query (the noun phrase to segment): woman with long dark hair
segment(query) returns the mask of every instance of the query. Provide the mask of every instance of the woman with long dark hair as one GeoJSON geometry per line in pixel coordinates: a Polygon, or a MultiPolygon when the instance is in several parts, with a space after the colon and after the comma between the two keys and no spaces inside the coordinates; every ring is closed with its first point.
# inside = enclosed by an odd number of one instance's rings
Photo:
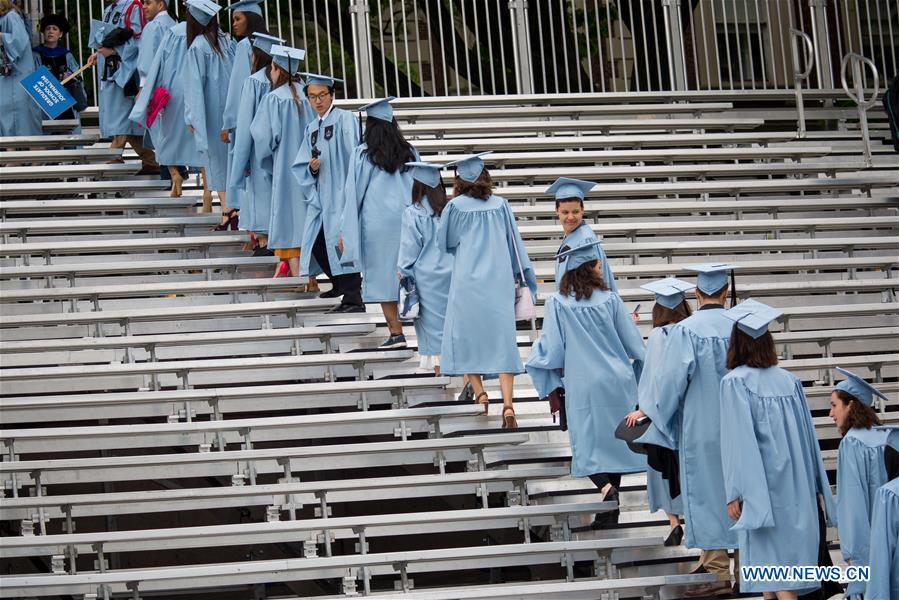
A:
{"type": "Polygon", "coordinates": [[[220,138],[227,86],[234,58],[234,42],[220,30],[216,16],[221,7],[211,0],[188,0],[186,43],[188,47],[187,58],[187,78],[189,82],[185,97],[185,122],[195,141],[197,150],[203,162],[206,186],[210,190],[217,191],[220,199],[223,216],[228,212],[226,195],[228,147],[220,138]]]}
{"type": "MultiPolygon", "coordinates": [[[[610,291],[604,280],[598,240],[585,240],[580,244],[559,253],[555,257],[563,266],[559,290],[546,300],[541,335],[530,351],[526,367],[540,398],[564,397],[564,412],[572,449],[571,474],[577,477],[589,477],[600,492],[604,501],[617,501],[622,474],[646,471],[646,463],[642,455],[631,452],[626,442],[615,437],[616,427],[637,403],[637,386],[644,358],[643,339],[619,295],[610,291]]],[[[595,516],[594,527],[603,527],[617,523],[618,509],[595,516]]]]}
{"type": "Polygon", "coordinates": [[[438,234],[438,248],[454,255],[453,269],[440,358],[442,372],[446,375],[467,375],[477,403],[484,407],[484,415],[488,415],[489,399],[483,387],[482,377],[498,375],[503,398],[502,421],[504,430],[517,428],[513,400],[514,375],[524,371],[517,344],[515,307],[517,286],[527,285],[520,293],[536,296],[536,280],[525,248],[511,211],[505,199],[493,194],[492,180],[481,158],[486,152],[456,162],[455,196],[444,208],[438,234]]]}
{"type": "MultiPolygon", "coordinates": [[[[222,129],[219,135],[222,142],[229,145],[228,167],[229,171],[228,179],[230,182],[230,169],[233,158],[235,130],[238,125],[238,110],[243,86],[248,77],[259,69],[253,68],[253,48],[252,39],[254,33],[268,34],[260,5],[263,0],[239,0],[225,8],[231,12],[231,35],[236,42],[233,65],[230,74],[223,116],[222,129]]],[[[223,212],[223,222],[219,227],[223,230],[227,224],[233,224],[236,230],[238,214],[244,200],[244,192],[242,188],[227,185],[226,194],[231,210],[223,212]]]]}
{"type": "MultiPolygon", "coordinates": [[[[298,73],[305,52],[300,49],[283,46],[273,46],[270,71],[272,91],[262,99],[250,128],[256,160],[269,168],[272,182],[271,207],[268,219],[268,245],[287,267],[292,277],[299,276],[300,255],[306,215],[306,204],[297,196],[291,166],[295,156],[301,146],[303,133],[307,125],[313,118],[310,106],[301,92],[303,83],[298,73]]],[[[312,291],[318,287],[315,278],[310,277],[306,290],[312,291]]]]}
{"type": "MultiPolygon", "coordinates": [[[[836,511],[802,383],[796,376],[777,366],[778,358],[769,324],[782,316],[784,312],[753,300],[747,300],[722,314],[734,322],[726,359],[728,371],[720,383],[721,456],[728,515],[738,536],[741,567],[818,565],[820,548],[819,497],[823,497],[826,520],[834,525],[836,511]]],[[[740,592],[763,593],[767,599],[789,600],[818,589],[821,584],[786,580],[754,581],[743,579],[740,583],[740,592]]]]}
{"type": "Polygon", "coordinates": [[[270,66],[272,62],[270,52],[273,45],[283,43],[282,39],[256,32],[253,36],[253,74],[244,81],[241,91],[237,114],[237,119],[232,138],[233,148],[230,155],[228,187],[241,193],[239,220],[239,227],[250,232],[255,238],[254,255],[274,255],[267,247],[267,241],[271,209],[271,169],[255,156],[251,131],[251,125],[264,96],[271,91],[270,66]]]}
{"type": "Polygon", "coordinates": [[[400,244],[401,222],[404,209],[408,206],[413,179],[406,163],[418,160],[418,154],[404,138],[393,116],[391,97],[370,103],[362,108],[368,116],[362,142],[351,157],[346,180],[343,218],[339,246],[342,252],[340,259],[342,265],[352,267],[362,273],[362,299],[364,303],[379,302],[390,332],[388,338],[380,347],[384,349],[407,347],[397,308],[399,289],[395,273],[400,244]]]}
{"type": "Polygon", "coordinates": [[[413,322],[416,333],[421,368],[440,372],[440,355],[448,297],[452,274],[453,256],[440,249],[437,243],[437,234],[443,210],[448,201],[440,173],[444,165],[410,161],[406,166],[412,167],[411,173],[413,180],[411,195],[412,204],[404,210],[402,218],[402,229],[397,267],[400,278],[410,279],[418,293],[419,301],[419,315],[413,322]]]}
{"type": "MultiPolygon", "coordinates": [[[[638,420],[647,417],[654,420],[659,413],[658,408],[655,403],[654,377],[649,371],[648,365],[655,364],[661,355],[671,325],[680,322],[693,314],[685,293],[697,287],[692,284],[672,277],[642,285],[641,288],[654,293],[655,301],[652,312],[652,330],[649,335],[646,348],[646,361],[638,388],[638,409],[627,415],[627,425],[632,428],[638,420]]],[[[647,471],[647,489],[649,509],[653,512],[664,510],[669,521],[671,529],[663,545],[670,546],[679,546],[684,536],[679,516],[683,514],[683,501],[679,494],[673,499],[669,484],[659,471],[652,468],[654,462],[650,461],[647,471]]],[[[672,438],[667,438],[656,444],[676,451],[679,434],[675,433],[672,438]]]]}
{"type": "MultiPolygon", "coordinates": [[[[875,491],[890,479],[886,466],[885,455],[891,451],[888,441],[890,433],[897,428],[883,426],[874,408],[876,396],[886,400],[886,396],[858,375],[845,369],[836,368],[846,379],[837,384],[832,392],[830,400],[830,415],[843,437],[839,445],[837,468],[837,511],[841,554],[848,564],[855,566],[865,566],[869,564],[872,514],[875,491]]],[[[850,582],[846,593],[851,597],[866,594],[866,582],[850,582]]]]}

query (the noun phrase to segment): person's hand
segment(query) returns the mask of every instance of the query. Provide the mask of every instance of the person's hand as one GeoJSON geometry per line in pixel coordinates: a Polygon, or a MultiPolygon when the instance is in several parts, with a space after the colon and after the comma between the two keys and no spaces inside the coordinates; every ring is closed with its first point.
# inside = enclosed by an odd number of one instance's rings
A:
{"type": "Polygon", "coordinates": [[[727,506],[728,515],[732,520],[737,521],[741,518],[742,511],[741,510],[741,500],[738,498],[728,503],[727,506]]]}
{"type": "Polygon", "coordinates": [[[188,125],[187,128],[190,134],[194,134],[194,128],[190,125],[188,125]]]}
{"type": "Polygon", "coordinates": [[[96,51],[106,58],[108,58],[111,56],[116,54],[116,53],[115,49],[111,48],[101,47],[96,51]]]}
{"type": "Polygon", "coordinates": [[[309,165],[311,170],[317,172],[320,168],[320,160],[317,158],[312,158],[310,161],[309,165]]]}
{"type": "Polygon", "coordinates": [[[640,316],[639,313],[635,312],[630,315],[632,319],[635,324],[639,324],[640,320],[640,316]]]}
{"type": "Polygon", "coordinates": [[[97,53],[95,52],[91,54],[87,60],[87,64],[92,66],[96,64],[97,60],[97,53]]]}
{"type": "Polygon", "coordinates": [[[223,129],[220,133],[220,139],[222,143],[229,144],[230,142],[229,134],[229,130],[225,129],[223,129]]]}
{"type": "Polygon", "coordinates": [[[627,427],[633,427],[639,419],[645,416],[645,414],[643,411],[638,409],[626,415],[625,419],[627,427]]]}
{"type": "Polygon", "coordinates": [[[344,247],[343,240],[341,237],[338,241],[337,248],[338,246],[338,252],[342,254],[344,250],[344,247]]]}
{"type": "Polygon", "coordinates": [[[402,276],[401,272],[398,271],[397,273],[397,277],[400,281],[402,280],[402,276]]]}

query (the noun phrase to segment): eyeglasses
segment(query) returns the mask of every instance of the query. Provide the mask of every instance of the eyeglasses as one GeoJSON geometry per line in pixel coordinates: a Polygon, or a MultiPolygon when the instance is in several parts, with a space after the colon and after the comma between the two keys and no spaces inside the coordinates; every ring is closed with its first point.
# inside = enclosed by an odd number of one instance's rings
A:
{"type": "Polygon", "coordinates": [[[322,100],[330,96],[330,92],[324,92],[316,94],[308,94],[307,96],[310,101],[317,102],[322,100]]]}

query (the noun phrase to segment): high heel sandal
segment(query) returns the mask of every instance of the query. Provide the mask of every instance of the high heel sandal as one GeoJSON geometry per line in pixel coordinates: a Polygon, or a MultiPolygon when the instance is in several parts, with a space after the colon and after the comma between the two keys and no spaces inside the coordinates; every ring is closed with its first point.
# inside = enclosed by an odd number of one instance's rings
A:
{"type": "Polygon", "coordinates": [[[229,227],[230,225],[230,230],[235,231],[239,231],[239,209],[231,209],[230,216],[228,221],[229,227]]]}
{"type": "Polygon", "coordinates": [[[517,420],[516,420],[514,408],[510,407],[503,407],[503,417],[502,429],[506,429],[513,430],[518,428],[517,420]]]}
{"type": "Polygon", "coordinates": [[[216,226],[211,229],[211,231],[224,231],[231,227],[232,229],[236,229],[236,220],[233,225],[232,223],[235,219],[236,209],[232,209],[223,213],[222,216],[226,219],[220,223],[216,226]]]}
{"type": "Polygon", "coordinates": [[[483,405],[484,412],[483,410],[482,416],[487,416],[489,409],[489,398],[486,392],[481,392],[475,400],[475,404],[483,405]],[[483,397],[483,401],[480,399],[483,397]]]}

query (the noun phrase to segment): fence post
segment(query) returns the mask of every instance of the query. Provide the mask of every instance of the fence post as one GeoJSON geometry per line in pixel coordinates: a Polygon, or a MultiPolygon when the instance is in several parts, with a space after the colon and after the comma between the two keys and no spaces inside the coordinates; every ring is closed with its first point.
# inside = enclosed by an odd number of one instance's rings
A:
{"type": "Polygon", "coordinates": [[[349,8],[351,15],[354,57],[356,69],[356,75],[357,93],[359,98],[374,98],[374,82],[369,24],[369,0],[351,0],[349,8]]]}
{"type": "Polygon", "coordinates": [[[819,89],[834,89],[834,83],[830,50],[829,30],[826,11],[828,0],[809,0],[809,4],[811,13],[812,35],[815,52],[815,61],[817,72],[819,89]]]}
{"type": "Polygon", "coordinates": [[[518,94],[534,94],[533,67],[531,54],[528,17],[528,0],[509,0],[509,4],[512,27],[512,41],[515,59],[515,65],[517,89],[518,94]]]}
{"type": "Polygon", "coordinates": [[[686,79],[684,45],[681,14],[681,0],[662,0],[666,30],[666,36],[670,82],[675,90],[687,90],[686,79]]]}

